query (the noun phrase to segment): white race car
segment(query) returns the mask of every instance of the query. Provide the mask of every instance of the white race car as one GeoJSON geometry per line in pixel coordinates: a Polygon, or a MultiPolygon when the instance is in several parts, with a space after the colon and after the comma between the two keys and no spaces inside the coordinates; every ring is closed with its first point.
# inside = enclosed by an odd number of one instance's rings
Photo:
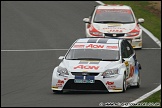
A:
{"type": "Polygon", "coordinates": [[[138,61],[137,61],[135,52],[133,48],[127,40],[123,39],[119,39],[97,38],[82,38],[76,40],[67,52],[65,56],[61,56],[58,58],[62,60],[62,62],[58,66],[54,68],[52,76],[52,83],[51,88],[54,92],[58,93],[62,93],[64,91],[96,91],[117,92],[125,92],[127,88],[127,87],[132,86],[140,87],[140,72],[141,66],[138,61]]]}
{"type": "Polygon", "coordinates": [[[142,47],[142,29],[138,25],[144,22],[144,18],[140,18],[137,20],[131,8],[131,7],[124,5],[99,5],[97,6],[96,6],[93,12],[89,17],[90,18],[84,18],[83,20],[85,23],[86,33],[86,37],[111,37],[126,38],[130,42],[133,47],[133,48],[137,48],[141,49],[142,47]]]}

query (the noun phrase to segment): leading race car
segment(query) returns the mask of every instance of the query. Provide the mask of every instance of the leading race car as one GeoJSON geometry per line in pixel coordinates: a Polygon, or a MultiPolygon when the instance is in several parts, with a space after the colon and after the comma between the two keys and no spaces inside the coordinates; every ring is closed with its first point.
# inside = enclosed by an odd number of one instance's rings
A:
{"type": "Polygon", "coordinates": [[[97,38],[80,38],[75,41],[67,52],[65,56],[61,56],[58,58],[62,60],[62,62],[58,66],[54,68],[52,78],[52,83],[51,88],[53,92],[60,93],[64,91],[97,91],[118,92],[125,92],[127,88],[127,87],[132,86],[140,87],[140,72],[141,66],[137,60],[136,58],[136,54],[134,50],[128,41],[124,39],[119,39],[97,38]]]}
{"type": "Polygon", "coordinates": [[[143,18],[139,18],[138,21],[135,16],[131,7],[124,5],[97,5],[89,18],[84,18],[83,20],[85,23],[86,33],[86,37],[114,37],[130,39],[128,41],[130,42],[133,47],[133,48],[137,48],[141,49],[142,47],[142,30],[139,25],[140,24],[144,22],[144,20],[143,18]]]}

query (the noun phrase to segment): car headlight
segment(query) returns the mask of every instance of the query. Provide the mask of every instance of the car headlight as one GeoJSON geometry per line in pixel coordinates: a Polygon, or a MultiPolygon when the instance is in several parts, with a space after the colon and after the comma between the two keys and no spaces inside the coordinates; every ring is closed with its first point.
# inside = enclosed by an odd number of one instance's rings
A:
{"type": "Polygon", "coordinates": [[[129,37],[135,36],[139,35],[139,32],[132,32],[125,34],[129,37]]]}
{"type": "Polygon", "coordinates": [[[115,74],[118,74],[118,69],[116,68],[114,69],[109,69],[104,72],[103,72],[102,76],[104,77],[102,78],[107,78],[114,77],[115,74]]]}
{"type": "Polygon", "coordinates": [[[69,75],[68,70],[65,68],[58,66],[57,73],[58,71],[58,75],[63,76],[69,75]]]}
{"type": "Polygon", "coordinates": [[[103,33],[99,32],[96,32],[90,31],[90,34],[94,36],[103,36],[103,33]]]}

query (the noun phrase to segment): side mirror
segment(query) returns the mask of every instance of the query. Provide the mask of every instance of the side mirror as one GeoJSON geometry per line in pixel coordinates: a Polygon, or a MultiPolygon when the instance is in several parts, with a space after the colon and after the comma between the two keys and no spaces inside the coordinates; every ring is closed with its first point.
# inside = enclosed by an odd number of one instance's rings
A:
{"type": "Polygon", "coordinates": [[[138,20],[138,24],[141,23],[145,22],[144,21],[144,19],[143,18],[139,18],[138,20]]]}
{"type": "Polygon", "coordinates": [[[61,60],[64,59],[64,56],[60,56],[61,57],[57,58],[61,60]]]}
{"type": "Polygon", "coordinates": [[[82,20],[86,23],[90,23],[90,19],[89,18],[85,18],[82,20]]]}
{"type": "Polygon", "coordinates": [[[122,63],[125,61],[122,57],[122,63]]]}
{"type": "Polygon", "coordinates": [[[138,66],[140,70],[142,69],[141,64],[138,65],[138,66]]]}
{"type": "Polygon", "coordinates": [[[142,68],[140,63],[138,61],[137,64],[140,71],[142,68]]]}

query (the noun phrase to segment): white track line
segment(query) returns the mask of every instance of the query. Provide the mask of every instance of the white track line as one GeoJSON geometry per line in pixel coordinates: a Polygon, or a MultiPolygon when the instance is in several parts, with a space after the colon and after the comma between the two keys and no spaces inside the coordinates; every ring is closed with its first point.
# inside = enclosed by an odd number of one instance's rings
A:
{"type": "MultiPolygon", "coordinates": [[[[137,103],[143,100],[151,95],[156,92],[160,90],[161,88],[161,83],[158,87],[151,91],[140,97],[134,101],[130,102],[133,103],[137,103]]],[[[160,40],[156,38],[153,34],[146,29],[140,25],[140,26],[145,33],[152,39],[160,46],[160,50],[161,48],[161,44],[160,40]]],[[[100,1],[95,1],[98,3],[102,5],[104,5],[104,3],[100,1]]],[[[128,106],[122,106],[125,107],[130,107],[128,106]]],[[[142,49],[143,49],[143,48],[142,47],[142,49]]]]}
{"type": "Polygon", "coordinates": [[[67,49],[29,49],[27,50],[1,50],[1,52],[17,52],[30,51],[54,51],[65,50],[69,50],[67,49]]]}
{"type": "MultiPolygon", "coordinates": [[[[29,49],[27,50],[1,50],[1,52],[26,52],[29,51],[27,52],[36,51],[65,51],[63,50],[67,51],[69,49],[29,49]]],[[[161,50],[161,48],[143,48],[141,49],[148,50],[161,50]]]]}
{"type": "MultiPolygon", "coordinates": [[[[161,83],[157,88],[149,92],[135,100],[130,103],[133,103],[135,104],[143,100],[153,94],[161,89],[161,83]]],[[[125,105],[121,107],[128,107],[132,105],[126,105],[128,106],[125,105]]]]}

